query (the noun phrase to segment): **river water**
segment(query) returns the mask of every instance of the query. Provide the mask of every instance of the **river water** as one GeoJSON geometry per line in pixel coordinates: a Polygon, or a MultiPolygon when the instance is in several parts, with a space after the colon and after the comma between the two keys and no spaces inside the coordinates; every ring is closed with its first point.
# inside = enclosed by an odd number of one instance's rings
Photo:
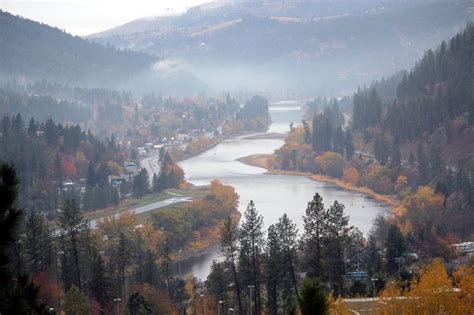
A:
{"type": "MultiPolygon", "coordinates": [[[[331,205],[335,199],[346,206],[346,212],[350,217],[350,223],[359,228],[365,235],[370,230],[373,220],[377,214],[389,210],[385,205],[362,194],[343,190],[334,185],[318,182],[299,176],[273,175],[265,175],[265,169],[246,165],[235,159],[254,154],[266,154],[271,153],[283,145],[283,139],[245,139],[248,137],[237,137],[225,141],[198,156],[179,163],[186,175],[186,180],[195,185],[208,185],[212,179],[219,179],[222,183],[234,186],[240,197],[239,211],[243,213],[250,200],[254,201],[257,209],[264,218],[265,228],[274,223],[285,213],[296,223],[300,233],[303,228],[303,216],[308,202],[317,191],[323,198],[325,205],[331,205]]],[[[272,123],[267,132],[276,133],[285,133],[289,131],[290,122],[299,123],[302,118],[301,104],[296,101],[285,101],[270,104],[270,112],[272,123]]],[[[219,259],[219,246],[213,246],[199,256],[193,257],[181,263],[182,271],[186,273],[192,272],[197,279],[206,280],[213,259],[219,259]]]]}

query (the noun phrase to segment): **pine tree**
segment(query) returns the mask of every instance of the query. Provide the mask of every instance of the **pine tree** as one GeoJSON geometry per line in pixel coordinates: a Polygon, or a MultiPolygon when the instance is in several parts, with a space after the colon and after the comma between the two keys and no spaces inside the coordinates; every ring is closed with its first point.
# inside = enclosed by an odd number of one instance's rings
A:
{"type": "Polygon", "coordinates": [[[228,217],[225,221],[223,227],[221,231],[221,253],[226,263],[229,267],[232,273],[233,281],[236,292],[237,302],[239,313],[241,315],[243,315],[242,301],[241,297],[241,293],[237,271],[236,264],[237,266],[238,244],[238,240],[239,238],[237,225],[233,221],[231,217],[228,217]]]}
{"type": "Polygon", "coordinates": [[[101,308],[105,308],[108,303],[110,302],[111,296],[112,283],[105,269],[104,260],[101,255],[97,255],[97,259],[92,267],[91,274],[92,272],[91,279],[89,286],[89,291],[91,295],[101,306],[101,308]]]}
{"type": "Polygon", "coordinates": [[[392,148],[392,152],[391,159],[390,163],[393,168],[398,169],[400,168],[401,164],[401,158],[399,144],[398,138],[395,138],[392,148]]]}
{"type": "Polygon", "coordinates": [[[317,192],[308,204],[304,218],[304,232],[303,237],[304,247],[306,254],[306,268],[309,276],[322,276],[322,254],[323,238],[325,230],[325,226],[328,215],[326,210],[325,210],[322,198],[317,192]]]}
{"type": "Polygon", "coordinates": [[[402,257],[405,253],[406,250],[405,239],[398,226],[392,224],[389,228],[386,241],[385,240],[386,254],[386,266],[387,270],[390,274],[394,274],[398,269],[398,263],[395,259],[402,257]]]}
{"type": "Polygon", "coordinates": [[[345,135],[345,145],[344,143],[346,158],[348,161],[352,160],[352,158],[354,154],[354,146],[352,134],[350,130],[348,129],[347,128],[345,135]]]}
{"type": "Polygon", "coordinates": [[[418,145],[417,161],[418,163],[418,172],[420,176],[421,183],[426,183],[429,179],[429,167],[430,167],[428,159],[424,152],[423,145],[422,147],[421,141],[418,145]]]}
{"type": "Polygon", "coordinates": [[[83,315],[89,315],[89,304],[86,296],[79,291],[75,286],[72,286],[66,295],[63,307],[66,314],[83,315]]]}
{"type": "Polygon", "coordinates": [[[85,231],[87,227],[87,224],[80,211],[79,206],[74,199],[66,199],[59,220],[59,225],[61,229],[61,233],[63,234],[64,246],[68,253],[72,253],[73,258],[74,270],[72,275],[74,279],[74,283],[80,291],[82,290],[81,273],[80,248],[80,244],[79,240],[81,233],[85,231]]]}
{"type": "Polygon", "coordinates": [[[248,245],[242,247],[249,250],[243,254],[248,256],[246,257],[250,263],[251,279],[251,283],[250,284],[255,286],[255,292],[254,296],[255,310],[258,315],[261,311],[261,297],[260,286],[261,282],[260,269],[261,252],[264,247],[264,241],[262,227],[263,229],[263,218],[258,212],[253,201],[250,201],[244,214],[244,220],[239,234],[240,243],[248,245]]]}
{"type": "Polygon", "coordinates": [[[349,232],[354,228],[349,225],[349,217],[344,214],[344,206],[336,201],[327,211],[326,222],[326,231],[324,237],[324,252],[325,254],[323,259],[324,263],[325,275],[323,275],[332,281],[337,287],[336,295],[341,295],[343,288],[343,277],[345,273],[344,250],[344,246],[349,239],[349,232]]]}
{"type": "Polygon", "coordinates": [[[279,285],[282,280],[283,258],[281,246],[275,226],[271,225],[268,230],[268,238],[266,244],[266,250],[265,255],[266,259],[265,268],[265,273],[267,297],[267,306],[269,314],[274,315],[278,314],[278,301],[279,285]]]}
{"type": "Polygon", "coordinates": [[[301,294],[299,302],[300,306],[301,313],[304,315],[325,315],[329,313],[329,305],[326,293],[323,285],[318,278],[305,278],[302,283],[300,290],[301,294]]]}
{"type": "Polygon", "coordinates": [[[280,243],[281,249],[283,255],[282,260],[284,272],[288,274],[295,293],[298,300],[299,296],[297,282],[297,277],[295,271],[296,260],[297,254],[296,255],[297,245],[297,238],[298,230],[296,229],[296,225],[292,223],[291,219],[285,213],[279,220],[275,226],[276,230],[276,233],[280,243]]]}

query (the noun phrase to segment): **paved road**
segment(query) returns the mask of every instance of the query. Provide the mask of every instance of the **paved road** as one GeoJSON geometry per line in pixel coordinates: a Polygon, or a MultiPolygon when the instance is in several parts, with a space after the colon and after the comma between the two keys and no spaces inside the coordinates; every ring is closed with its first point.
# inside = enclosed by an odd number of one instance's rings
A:
{"type": "MultiPolygon", "coordinates": [[[[167,199],[155,202],[142,206],[134,208],[129,209],[129,211],[138,214],[147,212],[175,204],[185,202],[189,202],[193,199],[190,197],[185,197],[173,194],[177,196],[167,199]]],[[[104,219],[105,217],[109,217],[118,218],[123,211],[110,215],[106,215],[97,219],[91,220],[88,223],[91,229],[97,228],[98,221],[104,219]]],[[[53,235],[58,236],[61,230],[59,228],[53,232],[53,235]]]]}
{"type": "MultiPolygon", "coordinates": [[[[142,206],[134,208],[132,208],[128,211],[138,214],[148,212],[157,209],[165,207],[171,205],[184,202],[189,202],[193,199],[190,197],[185,197],[179,196],[181,197],[175,197],[156,202],[152,203],[142,206]]],[[[93,229],[97,227],[97,222],[108,216],[104,216],[104,217],[89,221],[89,226],[93,229]]],[[[117,218],[119,217],[121,212],[115,214],[110,216],[111,217],[117,218]]]]}
{"type": "Polygon", "coordinates": [[[145,159],[140,160],[140,168],[145,168],[147,171],[149,176],[150,184],[153,178],[153,174],[159,175],[160,170],[159,161],[159,155],[152,155],[154,156],[143,158],[145,159]]]}

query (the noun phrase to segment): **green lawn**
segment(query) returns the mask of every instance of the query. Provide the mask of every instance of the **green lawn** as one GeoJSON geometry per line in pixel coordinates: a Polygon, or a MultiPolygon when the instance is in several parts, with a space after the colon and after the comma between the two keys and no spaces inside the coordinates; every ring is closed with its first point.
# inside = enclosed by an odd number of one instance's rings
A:
{"type": "Polygon", "coordinates": [[[164,192],[148,194],[140,198],[135,198],[131,197],[124,200],[117,206],[97,211],[91,212],[85,212],[84,215],[85,219],[91,220],[118,213],[123,211],[142,206],[159,201],[175,197],[178,195],[188,197],[201,197],[205,195],[205,191],[199,190],[170,189],[169,189],[164,192]]]}

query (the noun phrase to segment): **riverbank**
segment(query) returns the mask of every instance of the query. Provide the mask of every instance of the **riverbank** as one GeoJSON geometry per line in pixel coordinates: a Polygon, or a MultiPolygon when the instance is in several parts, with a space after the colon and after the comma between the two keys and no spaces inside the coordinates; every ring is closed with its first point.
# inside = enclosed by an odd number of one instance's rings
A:
{"type": "Polygon", "coordinates": [[[303,176],[315,181],[332,184],[342,189],[367,195],[374,199],[383,203],[390,207],[392,212],[396,208],[400,207],[400,202],[392,196],[388,195],[384,195],[376,192],[370,188],[366,187],[359,187],[352,184],[341,179],[331,177],[323,175],[305,172],[281,170],[271,168],[276,157],[274,154],[256,154],[237,159],[243,163],[252,166],[263,168],[267,170],[266,175],[276,175],[299,176],[303,176]]]}

